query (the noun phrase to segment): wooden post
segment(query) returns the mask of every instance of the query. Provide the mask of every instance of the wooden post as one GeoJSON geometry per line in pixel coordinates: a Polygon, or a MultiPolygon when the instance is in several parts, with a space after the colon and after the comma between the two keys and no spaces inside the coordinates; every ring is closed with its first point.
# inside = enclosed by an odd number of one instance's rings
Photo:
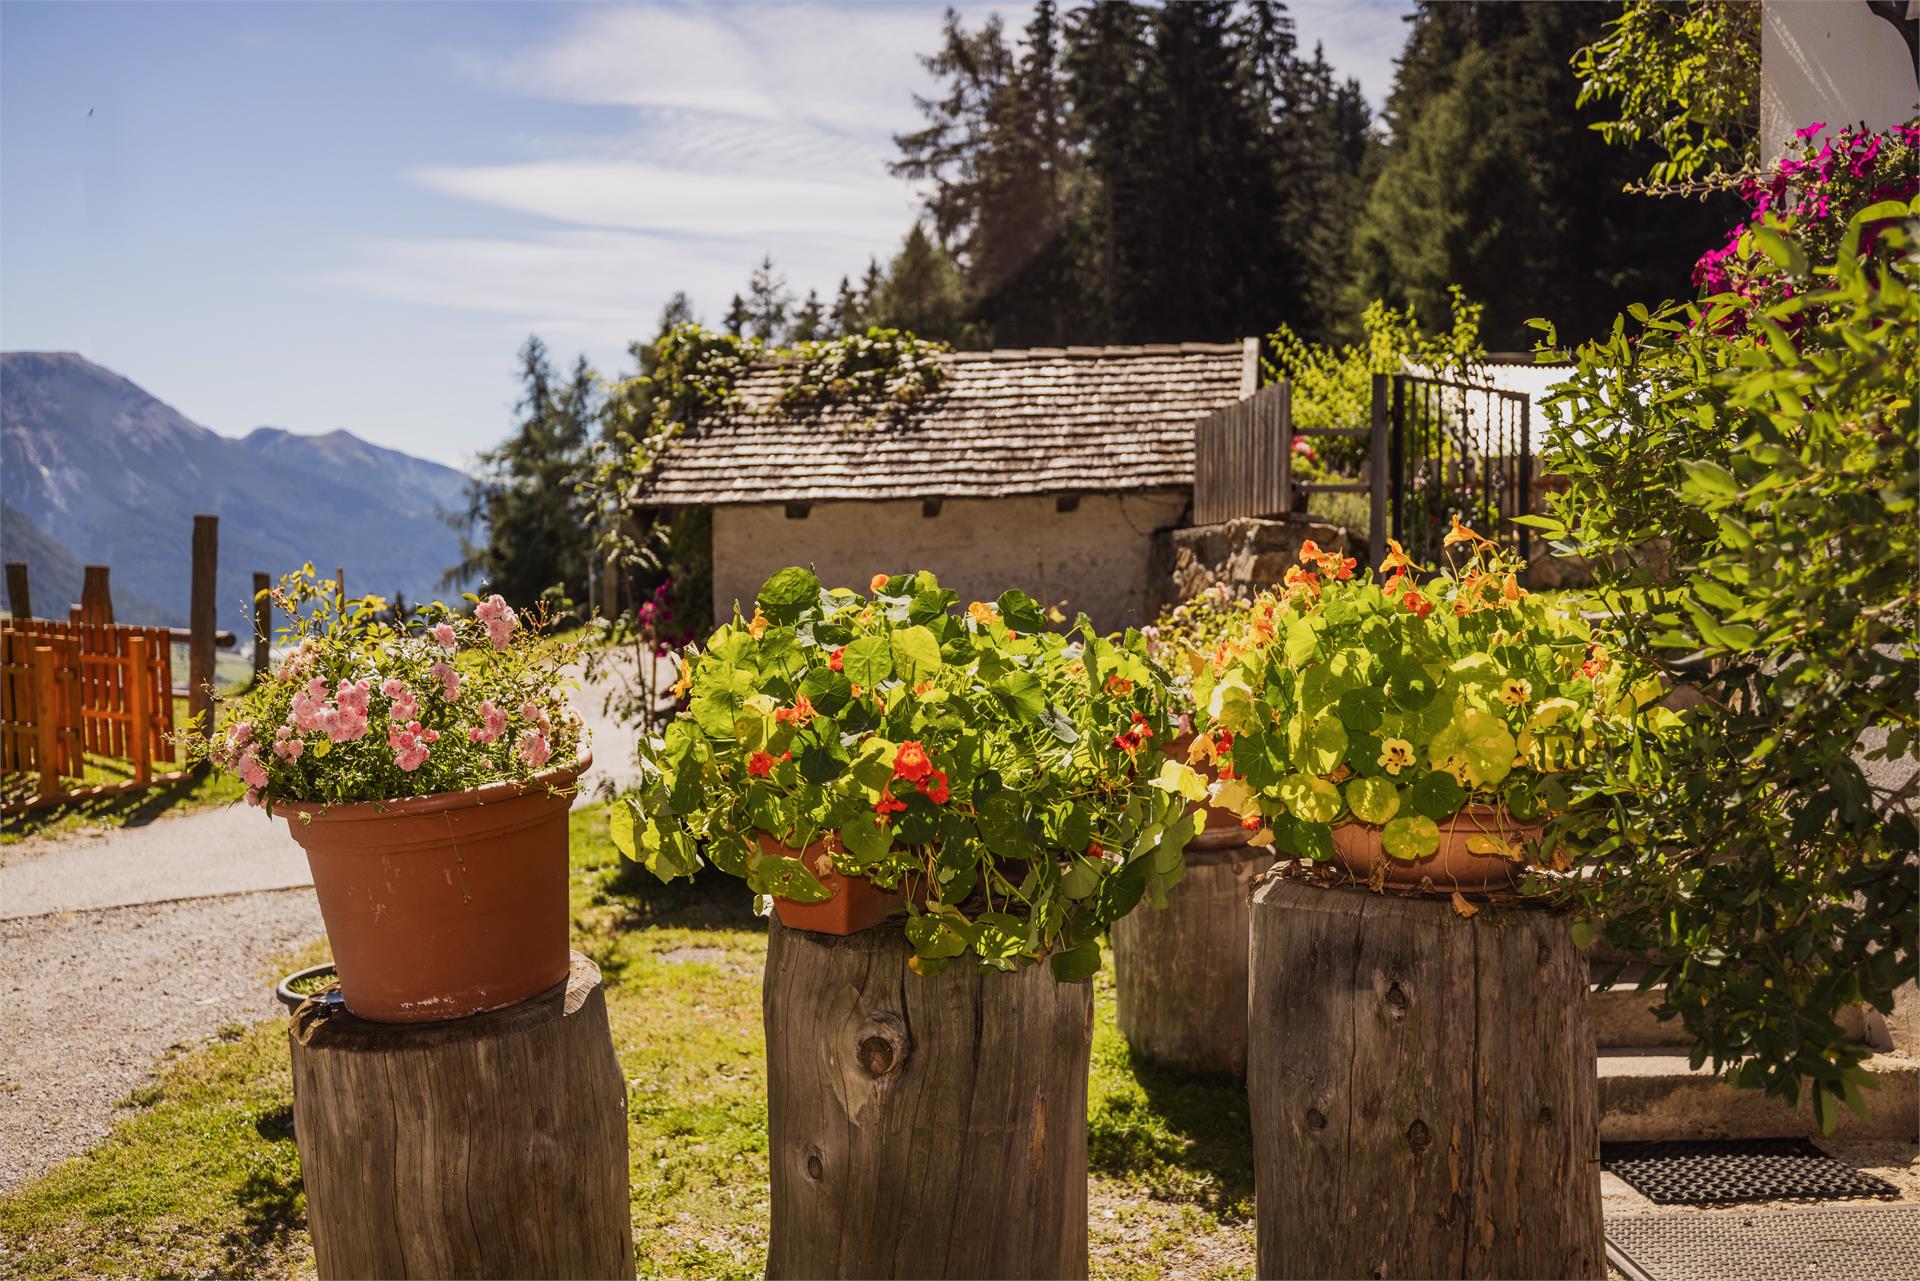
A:
{"type": "Polygon", "coordinates": [[[537,997],[474,1017],[438,1023],[382,1024],[357,1019],[336,1001],[308,1001],[295,1012],[289,1032],[294,1090],[294,1121],[318,1276],[324,1278],[570,1277],[633,1278],[625,1081],[612,1044],[600,973],[590,960],[574,952],[569,979],[537,997]]]}
{"type": "Polygon", "coordinates": [[[1188,1070],[1240,1075],[1246,1071],[1247,1045],[1249,897],[1257,877],[1274,862],[1271,850],[1247,847],[1243,831],[1205,833],[1187,848],[1185,874],[1168,894],[1165,908],[1155,909],[1145,903],[1112,925],[1111,934],[1119,1030],[1136,1052],[1152,1060],[1188,1070]]]}
{"type": "Polygon", "coordinates": [[[135,781],[143,784],[151,781],[153,754],[153,684],[147,638],[143,633],[135,632],[127,637],[127,668],[125,678],[130,718],[129,741],[135,781]]]}
{"type": "Polygon", "coordinates": [[[89,565],[84,567],[83,586],[80,603],[80,621],[94,624],[113,625],[114,619],[110,588],[110,567],[103,565],[89,565]]]}
{"type": "Polygon", "coordinates": [[[9,613],[16,618],[33,618],[29,584],[28,565],[23,562],[7,562],[5,566],[5,576],[9,613]]]}
{"type": "Polygon", "coordinates": [[[191,580],[188,703],[189,717],[199,733],[211,733],[215,727],[213,716],[213,687],[215,676],[215,636],[217,621],[217,582],[218,516],[196,514],[193,527],[191,580]]]}
{"type": "Polygon", "coordinates": [[[909,972],[910,950],[897,923],[840,938],[789,929],[771,922],[763,1004],[767,1049],[771,1218],[768,1278],[1083,1278],[1087,1276],[1087,1089],[1092,1026],[1091,984],[1056,983],[1045,963],[1014,973],[985,973],[962,957],[936,977],[909,972]]]}
{"type": "Polygon", "coordinates": [[[1387,374],[1373,374],[1371,380],[1371,419],[1369,469],[1370,486],[1369,563],[1378,562],[1386,553],[1386,537],[1389,494],[1389,466],[1390,458],[1388,400],[1391,380],[1387,374]]]}
{"type": "Polygon", "coordinates": [[[1275,878],[1256,891],[1251,908],[1249,1086],[1257,1193],[1258,1277],[1599,1278],[1606,1275],[1600,1193],[1595,1047],[1587,1008],[1588,970],[1561,914],[1529,905],[1483,904],[1470,919],[1459,915],[1446,897],[1401,897],[1275,878]]]}
{"type": "Polygon", "coordinates": [[[61,724],[58,679],[54,648],[40,644],[31,650],[32,682],[35,712],[35,733],[39,785],[38,799],[49,802],[60,793],[59,755],[61,747],[61,724]]]}
{"type": "Polygon", "coordinates": [[[253,605],[254,638],[253,669],[256,680],[263,678],[268,674],[270,667],[271,619],[272,601],[266,594],[271,588],[271,581],[268,574],[256,571],[253,575],[254,600],[253,605]]]}
{"type": "Polygon", "coordinates": [[[1294,509],[1292,466],[1294,436],[1291,399],[1291,381],[1283,379],[1279,382],[1276,409],[1278,423],[1279,475],[1279,514],[1290,514],[1294,509]]]}

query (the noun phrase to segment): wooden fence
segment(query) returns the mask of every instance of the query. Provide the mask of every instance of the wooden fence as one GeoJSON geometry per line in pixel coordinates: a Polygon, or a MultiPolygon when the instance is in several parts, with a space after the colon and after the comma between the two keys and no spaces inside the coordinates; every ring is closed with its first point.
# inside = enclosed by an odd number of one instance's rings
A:
{"type": "Polygon", "coordinates": [[[37,777],[33,795],[4,803],[4,813],[104,795],[185,777],[182,771],[155,774],[156,761],[178,764],[173,711],[170,634],[167,628],[118,626],[107,623],[8,618],[0,621],[0,772],[37,777]],[[129,762],[130,777],[120,783],[70,787],[66,781],[84,776],[88,756],[129,762]]]}
{"type": "Polygon", "coordinates": [[[1383,545],[1385,469],[1372,461],[1385,458],[1386,417],[1380,377],[1375,378],[1373,422],[1365,427],[1296,428],[1293,422],[1291,384],[1285,380],[1264,387],[1248,398],[1225,407],[1196,424],[1194,524],[1209,525],[1243,517],[1265,518],[1290,514],[1307,494],[1341,492],[1372,494],[1374,514],[1370,531],[1375,546],[1383,545]],[[1372,441],[1369,462],[1361,479],[1297,483],[1293,475],[1295,436],[1367,437],[1372,441]]]}

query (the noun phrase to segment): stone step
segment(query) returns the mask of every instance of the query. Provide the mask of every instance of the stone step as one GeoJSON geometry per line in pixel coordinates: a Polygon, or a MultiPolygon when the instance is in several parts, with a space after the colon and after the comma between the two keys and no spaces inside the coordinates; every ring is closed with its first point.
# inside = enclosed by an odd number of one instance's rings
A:
{"type": "MultiPolygon", "coordinates": [[[[1689,1046],[1692,1042],[1678,1018],[1662,1021],[1656,1018],[1651,1009],[1663,998],[1664,986],[1656,985],[1643,992],[1636,991],[1631,978],[1624,978],[1607,990],[1595,985],[1591,991],[1590,1009],[1597,1047],[1603,1054],[1612,1049],[1634,1049],[1689,1046]]],[[[1891,1049],[1882,1018],[1868,1007],[1856,1006],[1845,1009],[1838,1020],[1848,1041],[1881,1050],[1891,1049]]]]}
{"type": "MultiPolygon", "coordinates": [[[[1714,1076],[1709,1068],[1691,1069],[1686,1052],[1657,1046],[1601,1048],[1598,1059],[1602,1141],[1662,1140],[1667,1141],[1731,1138],[1810,1137],[1820,1134],[1805,1098],[1796,1108],[1753,1089],[1742,1089],[1714,1076]]],[[[1844,1107],[1839,1110],[1838,1137],[1914,1140],[1920,1125],[1920,1062],[1891,1053],[1872,1055],[1863,1065],[1880,1087],[1866,1091],[1867,1116],[1863,1119],[1844,1107]]]]}

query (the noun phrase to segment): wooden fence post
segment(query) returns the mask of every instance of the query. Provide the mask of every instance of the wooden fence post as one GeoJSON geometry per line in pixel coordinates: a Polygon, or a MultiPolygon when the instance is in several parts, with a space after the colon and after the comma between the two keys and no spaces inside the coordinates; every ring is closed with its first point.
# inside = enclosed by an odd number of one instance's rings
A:
{"type": "Polygon", "coordinates": [[[42,645],[33,647],[31,661],[35,719],[36,752],[39,778],[39,798],[44,801],[56,797],[61,790],[58,757],[60,746],[60,718],[55,651],[51,646],[42,645]]]}
{"type": "Polygon", "coordinates": [[[86,565],[84,569],[83,587],[79,604],[81,621],[94,624],[113,625],[114,618],[110,589],[110,567],[103,565],[86,565]]]}
{"type": "Polygon", "coordinates": [[[9,613],[16,618],[33,618],[29,586],[28,565],[23,562],[9,562],[4,565],[9,613]]]}
{"type": "Polygon", "coordinates": [[[153,756],[152,679],[147,636],[135,632],[127,638],[127,660],[126,685],[130,718],[129,741],[135,781],[143,784],[151,781],[153,756]]]}
{"type": "Polygon", "coordinates": [[[189,683],[189,717],[199,734],[213,731],[213,685],[215,677],[215,635],[217,627],[217,586],[218,516],[201,514],[194,517],[192,544],[192,569],[190,604],[189,683]]]}
{"type": "Polygon", "coordinates": [[[271,617],[272,602],[266,594],[272,585],[268,574],[256,571],[253,575],[254,600],[253,605],[254,635],[253,670],[257,681],[268,674],[270,666],[271,617]]]}
{"type": "Polygon", "coordinates": [[[1370,481],[1369,563],[1378,563],[1386,552],[1387,509],[1389,490],[1388,396],[1390,380],[1389,375],[1375,373],[1371,379],[1371,422],[1369,467],[1370,481]]]}

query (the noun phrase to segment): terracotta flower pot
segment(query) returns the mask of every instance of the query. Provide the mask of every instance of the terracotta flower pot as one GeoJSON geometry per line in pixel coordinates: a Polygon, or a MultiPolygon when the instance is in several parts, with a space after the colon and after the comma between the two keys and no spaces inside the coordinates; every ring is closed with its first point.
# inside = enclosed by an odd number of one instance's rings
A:
{"type": "Polygon", "coordinates": [[[799,858],[833,896],[823,901],[810,904],[775,896],[774,905],[782,924],[790,928],[835,935],[850,935],[881,923],[906,902],[904,893],[878,888],[862,875],[844,875],[831,867],[831,857],[838,847],[837,840],[830,837],[814,842],[801,851],[791,848],[762,833],[758,838],[762,851],[768,855],[799,858]]]}
{"type": "Polygon", "coordinates": [[[307,854],[344,1001],[353,1014],[374,1022],[418,1022],[454,1019],[513,1004],[564,981],[569,971],[568,811],[578,777],[592,759],[585,752],[577,763],[541,774],[532,784],[501,783],[470,790],[394,801],[335,805],[302,822],[297,804],[279,810],[307,854]]]}
{"type": "Polygon", "coordinates": [[[1479,834],[1494,835],[1516,847],[1539,839],[1544,826],[1537,822],[1522,822],[1500,807],[1473,805],[1439,823],[1440,843],[1436,853],[1410,863],[1390,857],[1382,847],[1381,828],[1353,821],[1332,828],[1334,860],[1358,880],[1368,881],[1378,866],[1385,865],[1385,886],[1418,890],[1424,877],[1430,879],[1435,892],[1486,892],[1514,887],[1522,865],[1498,854],[1479,854],[1468,851],[1468,839],[1479,834]]]}
{"type": "MultiPolygon", "coordinates": [[[[1221,833],[1231,832],[1247,836],[1253,834],[1243,828],[1237,815],[1202,801],[1189,808],[1205,808],[1206,820],[1203,836],[1217,836],[1221,833]]],[[[1187,763],[1187,756],[1195,736],[1190,733],[1167,740],[1163,745],[1163,751],[1170,758],[1182,763],[1187,763]]],[[[1191,766],[1210,785],[1217,780],[1213,770],[1204,763],[1191,766]]]]}

